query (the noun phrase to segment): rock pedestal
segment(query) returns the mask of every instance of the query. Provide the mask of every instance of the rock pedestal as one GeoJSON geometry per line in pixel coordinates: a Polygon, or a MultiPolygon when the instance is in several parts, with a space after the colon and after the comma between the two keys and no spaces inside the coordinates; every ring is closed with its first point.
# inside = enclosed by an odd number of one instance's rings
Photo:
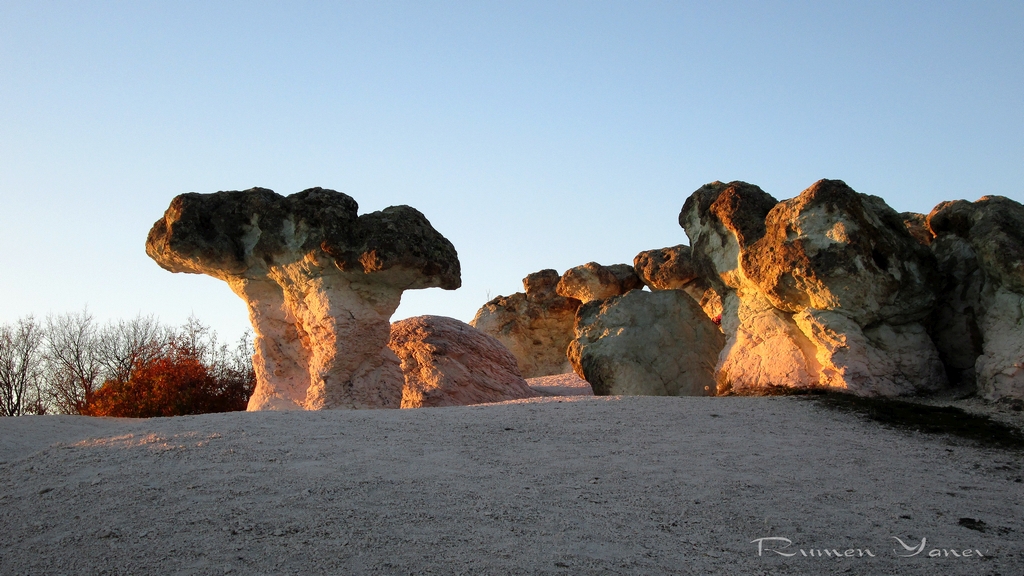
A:
{"type": "Polygon", "coordinates": [[[359,216],[356,202],[345,194],[316,187],[285,197],[266,189],[256,188],[245,191],[183,194],[173,199],[163,218],[155,223],[147,239],[146,252],[162,267],[173,272],[200,273],[219,278],[246,302],[255,333],[254,367],[258,381],[248,409],[399,408],[404,380],[397,357],[387,347],[391,330],[389,321],[404,290],[430,287],[457,288],[461,285],[459,260],[452,244],[434,229],[419,211],[403,205],[359,216]]]}

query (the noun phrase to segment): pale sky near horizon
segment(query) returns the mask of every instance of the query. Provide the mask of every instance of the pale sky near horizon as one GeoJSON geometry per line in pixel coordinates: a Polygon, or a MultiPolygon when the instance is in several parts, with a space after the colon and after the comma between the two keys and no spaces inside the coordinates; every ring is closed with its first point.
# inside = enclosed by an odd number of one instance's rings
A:
{"type": "Polygon", "coordinates": [[[318,185],[348,193],[365,213],[400,203],[417,207],[459,251],[464,286],[455,292],[432,289],[406,292],[395,319],[421,314],[447,315],[468,321],[488,297],[520,291],[523,275],[544,268],[564,269],[587,262],[630,263],[639,251],[688,242],[676,218],[687,196],[707,181],[745,180],[781,199],[792,197],[821,177],[842,179],[858,191],[880,196],[898,211],[927,212],[941,200],[1000,194],[1024,202],[1024,2],[215,2],[0,2],[0,324],[25,316],[89,309],[99,321],[152,313],[168,324],[180,324],[191,312],[231,340],[249,326],[244,304],[216,279],[164,272],[143,252],[146,234],[176,194],[267,187],[285,195],[318,185]]]}

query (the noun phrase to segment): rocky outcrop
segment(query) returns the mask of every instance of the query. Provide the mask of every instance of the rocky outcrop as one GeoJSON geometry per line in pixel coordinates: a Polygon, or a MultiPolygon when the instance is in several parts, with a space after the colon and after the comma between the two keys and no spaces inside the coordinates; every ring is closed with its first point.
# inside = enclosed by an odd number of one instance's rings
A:
{"type": "Polygon", "coordinates": [[[631,266],[624,264],[604,266],[595,262],[592,262],[569,269],[563,274],[556,287],[556,292],[562,296],[575,299],[584,303],[624,294],[631,290],[642,288],[643,284],[631,266]]]}
{"type": "Polygon", "coordinates": [[[500,296],[488,302],[479,310],[470,324],[476,328],[498,339],[516,358],[520,371],[525,378],[530,378],[572,372],[571,367],[566,357],[566,348],[574,336],[573,327],[576,311],[580,305],[580,301],[558,295],[555,290],[560,278],[556,270],[547,269],[529,275],[523,279],[525,293],[516,293],[507,297],[500,296]]]}
{"type": "Polygon", "coordinates": [[[247,305],[255,333],[254,366],[258,382],[248,410],[400,407],[404,382],[397,357],[386,347],[390,338],[390,319],[404,290],[431,287],[457,289],[461,284],[459,259],[453,245],[432,227],[419,211],[404,205],[358,216],[356,200],[337,191],[315,188],[284,197],[264,188],[177,196],[149,233],[145,251],[162,267],[173,272],[206,274],[223,280],[247,305]]]}
{"type": "Polygon", "coordinates": [[[653,291],[678,289],[685,292],[697,301],[710,318],[717,320],[721,319],[722,309],[720,296],[698,273],[692,262],[690,247],[685,245],[676,246],[640,252],[635,258],[633,268],[642,282],[653,291]]]}
{"type": "Polygon", "coordinates": [[[541,395],[529,387],[519,372],[515,357],[496,339],[456,319],[437,316],[418,316],[391,324],[391,339],[388,346],[400,360],[405,382],[401,400],[401,408],[457,406],[527,398],[541,395]]]}
{"type": "Polygon", "coordinates": [[[947,380],[937,351],[923,325],[936,299],[934,289],[937,279],[934,257],[926,246],[912,236],[902,218],[879,198],[857,193],[838,180],[821,180],[794,198],[780,203],[754,185],[739,182],[706,184],[687,199],[679,218],[691,241],[693,266],[723,297],[722,327],[727,339],[716,368],[719,391],[748,392],[771,386],[825,386],[864,395],[897,395],[937,389],[947,380]]]}
{"type": "Polygon", "coordinates": [[[724,336],[692,298],[680,290],[667,290],[652,292],[634,290],[624,295],[586,303],[578,310],[575,329],[577,338],[569,345],[568,354],[576,373],[590,383],[595,395],[643,395],[702,396],[716,394],[715,367],[719,352],[724,344],[724,336]]]}
{"type": "Polygon", "coordinates": [[[951,381],[965,385],[976,383],[979,394],[991,400],[1007,397],[1024,399],[1024,206],[1005,197],[986,196],[973,203],[961,200],[941,203],[928,215],[927,224],[935,239],[930,243],[944,277],[940,292],[941,298],[934,311],[931,328],[932,336],[948,369],[951,381]]]}

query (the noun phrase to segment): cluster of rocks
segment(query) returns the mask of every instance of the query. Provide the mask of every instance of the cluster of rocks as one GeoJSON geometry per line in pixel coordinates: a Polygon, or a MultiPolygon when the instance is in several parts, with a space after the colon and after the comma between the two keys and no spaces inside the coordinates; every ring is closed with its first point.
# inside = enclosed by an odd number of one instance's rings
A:
{"type": "Polygon", "coordinates": [[[987,399],[1024,395],[1024,326],[1021,322],[1024,262],[1024,206],[1003,197],[986,197],[972,204],[962,201],[940,204],[928,216],[897,213],[880,198],[857,193],[840,180],[821,180],[792,199],[780,202],[753,185],[740,182],[707,184],[685,202],[679,220],[691,241],[692,261],[701,276],[723,296],[722,327],[727,339],[715,369],[719,392],[750,392],[772,386],[837,388],[864,395],[900,395],[935,391],[948,385],[973,386],[987,399]]]}
{"type": "Polygon", "coordinates": [[[690,275],[686,246],[640,253],[635,267],[624,264],[606,266],[593,262],[569,269],[561,276],[554,270],[542,270],[523,279],[525,292],[493,299],[480,309],[470,324],[502,341],[513,353],[522,372],[532,378],[573,371],[592,385],[595,394],[704,395],[715,394],[714,365],[723,343],[722,333],[710,318],[720,313],[717,295],[699,279],[690,275]],[[653,292],[641,290],[646,284],[653,292]]]}
{"type": "MultiPolygon", "coordinates": [[[[529,328],[505,332],[521,366],[532,361],[523,341],[568,342],[566,354],[575,372],[589,381],[597,394],[756,394],[775,387],[825,387],[865,395],[892,396],[933,392],[950,386],[977,390],[984,398],[1024,397],[1024,205],[998,196],[939,204],[930,214],[897,213],[880,198],[855,192],[840,180],[821,180],[794,198],[780,202],[756,186],[742,182],[714,182],[700,188],[687,199],[678,218],[691,243],[638,253],[632,266],[603,267],[593,263],[566,271],[555,292],[581,301],[570,334],[563,321],[558,337],[537,338],[529,328]]],[[[480,309],[475,324],[494,334],[494,327],[522,326],[516,310],[492,306],[498,299],[480,309]]],[[[553,374],[561,365],[552,361],[547,368],[553,374]]]]}
{"type": "Polygon", "coordinates": [[[486,302],[470,324],[432,315],[389,323],[405,289],[460,287],[460,266],[455,248],[417,210],[403,205],[359,216],[352,197],[316,187],[284,198],[267,189],[177,196],[148,235],[146,252],[168,271],[208,274],[222,280],[246,302],[256,334],[256,389],[249,410],[445,406],[535,397],[524,379],[574,372],[589,382],[596,394],[696,395],[755,394],[774,387],[823,387],[867,395],[890,396],[931,392],[950,386],[976,390],[987,399],[1024,398],[1024,206],[1001,196],[941,203],[929,214],[897,213],[880,198],[857,193],[840,180],[821,180],[794,198],[780,202],[756,186],[742,182],[705,184],[687,199],[678,218],[691,243],[638,253],[632,265],[588,263],[565,271],[542,270],[523,279],[524,292],[486,302]]]}

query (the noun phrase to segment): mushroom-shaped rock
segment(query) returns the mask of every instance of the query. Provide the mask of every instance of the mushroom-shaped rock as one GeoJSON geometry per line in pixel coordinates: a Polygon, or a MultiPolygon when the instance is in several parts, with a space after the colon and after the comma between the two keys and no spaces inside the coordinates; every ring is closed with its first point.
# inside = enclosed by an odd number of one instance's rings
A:
{"type": "Polygon", "coordinates": [[[721,300],[717,292],[712,288],[700,276],[692,261],[690,246],[678,245],[670,247],[645,251],[635,256],[633,268],[642,282],[653,291],[678,289],[684,291],[698,302],[710,318],[716,319],[721,317],[722,309],[721,300]]]}
{"type": "Polygon", "coordinates": [[[264,188],[206,194],[190,193],[177,196],[149,233],[145,251],[161,266],[169,271],[205,274],[224,280],[247,304],[255,333],[254,366],[257,382],[248,410],[400,407],[404,382],[398,359],[387,347],[390,336],[390,320],[404,290],[431,287],[455,289],[460,286],[460,266],[455,248],[417,210],[403,205],[359,216],[357,203],[349,195],[317,187],[284,197],[264,188]]]}
{"type": "Polygon", "coordinates": [[[609,266],[604,266],[595,262],[592,262],[569,269],[561,277],[555,290],[559,295],[569,298],[573,298],[584,303],[594,300],[598,300],[624,294],[634,289],[642,288],[643,284],[631,266],[624,264],[617,264],[609,266]]]}
{"type": "Polygon", "coordinates": [[[744,183],[713,183],[699,189],[685,203],[679,219],[691,240],[693,265],[724,293],[722,326],[728,340],[718,364],[719,391],[742,392],[768,386],[821,386],[839,388],[863,395],[897,395],[932,390],[947,383],[944,369],[923,324],[935,300],[935,261],[927,247],[913,237],[900,216],[879,198],[857,193],[838,180],[821,180],[793,199],[777,203],[757,187],[744,183]]]}
{"type": "Polygon", "coordinates": [[[931,334],[942,355],[952,381],[966,385],[976,383],[978,391],[983,397],[993,400],[1005,397],[1024,398],[1024,205],[1001,196],[986,196],[973,203],[961,200],[941,203],[928,215],[928,226],[934,237],[931,247],[937,258],[944,279],[939,291],[941,296],[932,318],[931,334]]]}
{"type": "Polygon", "coordinates": [[[558,295],[555,290],[560,278],[558,271],[547,269],[529,275],[523,279],[525,293],[516,293],[507,297],[499,296],[486,303],[476,314],[470,325],[498,339],[516,358],[520,371],[526,379],[570,372],[572,368],[566,357],[566,348],[574,336],[573,327],[576,311],[580,305],[580,301],[558,295]]]}
{"type": "Polygon", "coordinates": [[[583,304],[578,312],[575,329],[577,337],[569,346],[568,355],[577,374],[591,384],[595,395],[636,395],[703,396],[716,394],[715,367],[719,353],[724,343],[724,336],[691,297],[678,289],[653,292],[634,290],[624,295],[583,304]]]}
{"type": "Polygon", "coordinates": [[[419,316],[392,323],[389,347],[400,359],[405,382],[401,403],[402,408],[454,406],[528,398],[541,395],[529,387],[519,372],[515,357],[496,339],[456,319],[438,316],[419,316]]]}

